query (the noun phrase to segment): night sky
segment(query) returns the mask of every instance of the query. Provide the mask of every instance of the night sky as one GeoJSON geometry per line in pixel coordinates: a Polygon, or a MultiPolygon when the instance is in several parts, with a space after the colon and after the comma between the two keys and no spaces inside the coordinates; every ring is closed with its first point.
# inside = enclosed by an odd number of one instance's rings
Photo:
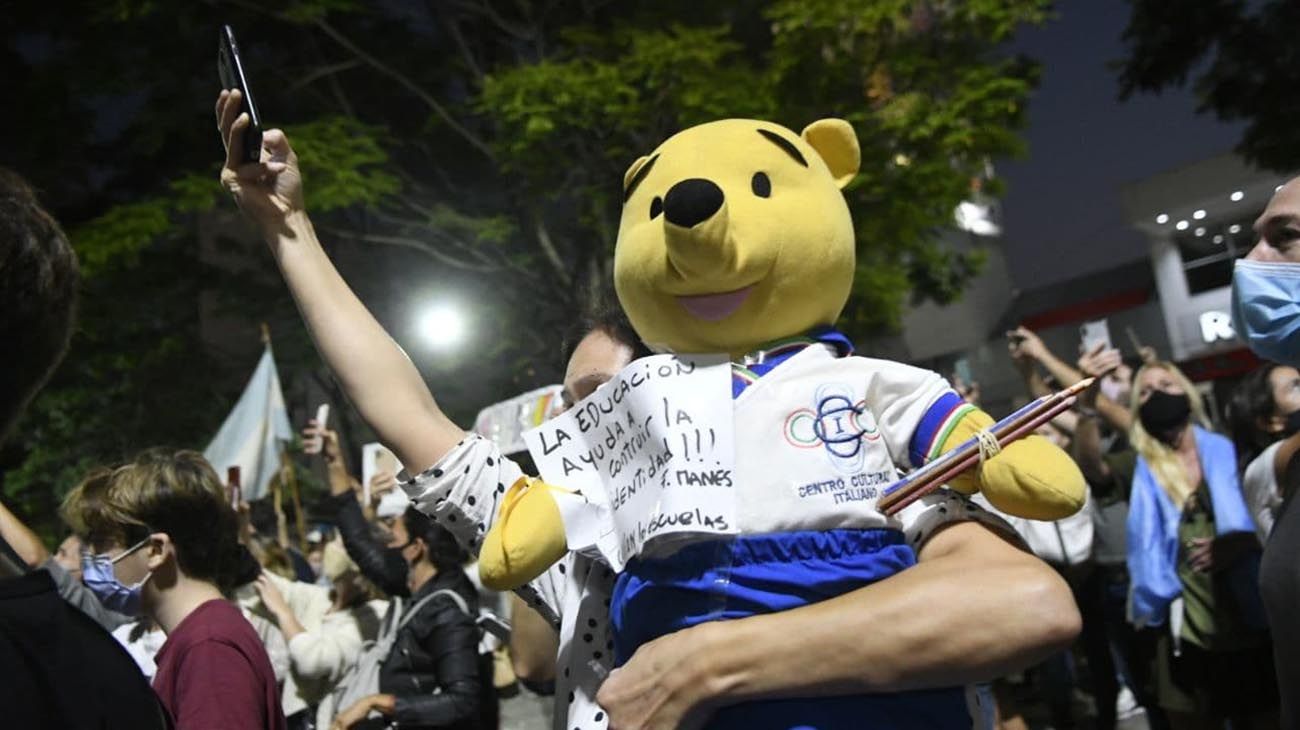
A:
{"type": "Polygon", "coordinates": [[[1011,48],[1042,62],[1041,83],[1029,106],[1028,157],[997,164],[1008,188],[1004,202],[1005,250],[1016,287],[1029,289],[1147,256],[1145,238],[1126,224],[1120,204],[1120,189],[1123,184],[1231,150],[1240,135],[1240,126],[1220,123],[1211,114],[1196,115],[1196,100],[1189,90],[1173,90],[1160,96],[1142,95],[1119,102],[1117,73],[1106,65],[1124,55],[1120,40],[1130,10],[1125,0],[1062,0],[1057,3],[1057,18],[1044,26],[1022,30],[1011,48]]]}

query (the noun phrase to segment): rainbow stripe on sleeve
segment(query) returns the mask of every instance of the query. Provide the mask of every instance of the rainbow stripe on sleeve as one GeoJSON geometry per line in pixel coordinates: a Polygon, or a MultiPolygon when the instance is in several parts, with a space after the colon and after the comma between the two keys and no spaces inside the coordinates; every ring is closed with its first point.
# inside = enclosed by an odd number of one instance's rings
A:
{"type": "Polygon", "coordinates": [[[977,409],[954,391],[949,390],[939,397],[931,404],[922,417],[909,444],[909,458],[914,469],[937,457],[944,443],[962,417],[977,409]]]}

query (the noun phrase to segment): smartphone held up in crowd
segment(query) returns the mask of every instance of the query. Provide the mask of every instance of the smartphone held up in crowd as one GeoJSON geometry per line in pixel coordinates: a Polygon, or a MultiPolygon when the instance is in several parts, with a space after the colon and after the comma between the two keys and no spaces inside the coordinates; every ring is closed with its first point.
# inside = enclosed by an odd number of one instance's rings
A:
{"type": "Polygon", "coordinates": [[[1084,322],[1080,327],[1081,346],[1080,353],[1091,353],[1099,347],[1104,350],[1114,349],[1112,343],[1108,323],[1106,319],[1097,320],[1084,322]]]}
{"type": "Polygon", "coordinates": [[[330,410],[330,406],[327,402],[318,406],[314,421],[314,434],[303,441],[303,452],[309,455],[313,455],[321,453],[323,449],[324,443],[323,431],[328,427],[328,421],[330,410]]]}
{"type": "Polygon", "coordinates": [[[396,485],[396,475],[402,470],[403,466],[391,451],[377,441],[363,445],[362,450],[362,476],[363,504],[370,504],[374,496],[372,492],[372,482],[377,475],[382,474],[387,475],[392,486],[396,485]]]}
{"type": "Polygon", "coordinates": [[[249,115],[249,123],[243,134],[243,162],[259,162],[262,145],[262,122],[249,84],[244,61],[240,54],[233,29],[228,25],[223,25],[220,34],[218,50],[218,72],[223,89],[241,91],[240,111],[249,115]]]}

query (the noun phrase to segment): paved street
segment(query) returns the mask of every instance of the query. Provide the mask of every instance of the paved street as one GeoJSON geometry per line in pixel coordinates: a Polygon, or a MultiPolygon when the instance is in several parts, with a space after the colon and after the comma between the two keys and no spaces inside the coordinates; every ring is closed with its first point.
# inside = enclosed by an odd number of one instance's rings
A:
{"type": "Polygon", "coordinates": [[[501,730],[550,730],[550,724],[553,702],[551,697],[538,696],[522,688],[518,695],[501,700],[501,730]]]}

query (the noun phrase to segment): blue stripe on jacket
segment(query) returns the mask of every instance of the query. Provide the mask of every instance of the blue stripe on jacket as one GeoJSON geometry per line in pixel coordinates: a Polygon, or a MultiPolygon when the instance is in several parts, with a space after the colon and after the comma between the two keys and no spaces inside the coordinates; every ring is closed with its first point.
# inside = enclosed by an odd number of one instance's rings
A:
{"type": "MultiPolygon", "coordinates": [[[[638,647],[658,637],[710,621],[732,619],[787,610],[827,600],[894,575],[915,564],[916,556],[900,531],[889,529],[839,529],[751,535],[692,543],[664,558],[637,557],[630,561],[615,583],[610,611],[617,667],[626,662],[638,647]]],[[[743,702],[719,709],[708,724],[709,730],[942,730],[969,729],[973,722],[963,687],[950,687],[915,691],[743,702]]],[[[870,633],[846,638],[846,641],[872,641],[870,633]]],[[[882,624],[873,630],[886,633],[893,628],[882,624]]]]}

